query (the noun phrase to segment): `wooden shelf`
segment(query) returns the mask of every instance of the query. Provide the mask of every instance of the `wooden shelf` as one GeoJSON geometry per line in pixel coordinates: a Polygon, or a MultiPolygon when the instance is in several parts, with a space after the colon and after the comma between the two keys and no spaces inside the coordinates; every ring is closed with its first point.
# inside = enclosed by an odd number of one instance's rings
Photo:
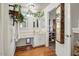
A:
{"type": "Polygon", "coordinates": [[[19,14],[19,12],[18,11],[10,10],[9,9],[9,14],[12,14],[14,16],[18,16],[19,14]]]}

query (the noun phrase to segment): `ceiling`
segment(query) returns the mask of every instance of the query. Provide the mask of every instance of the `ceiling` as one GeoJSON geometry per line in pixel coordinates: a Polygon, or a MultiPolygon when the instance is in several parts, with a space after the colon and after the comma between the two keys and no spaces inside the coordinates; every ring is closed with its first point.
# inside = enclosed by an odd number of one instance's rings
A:
{"type": "MultiPolygon", "coordinates": [[[[35,5],[36,8],[37,6],[36,10],[41,10],[45,8],[50,4],[48,3],[31,3],[35,5]]],[[[22,4],[21,4],[23,8],[27,8],[27,5],[31,5],[27,3],[26,4],[24,3],[22,4]]]]}
{"type": "Polygon", "coordinates": [[[50,4],[48,3],[36,3],[36,5],[37,5],[39,10],[41,10],[45,8],[50,4]]]}

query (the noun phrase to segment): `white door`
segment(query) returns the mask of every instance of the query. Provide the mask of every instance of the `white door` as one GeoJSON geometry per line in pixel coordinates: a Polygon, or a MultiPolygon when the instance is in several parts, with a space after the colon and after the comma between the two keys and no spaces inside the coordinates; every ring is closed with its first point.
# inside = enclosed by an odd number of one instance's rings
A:
{"type": "Polygon", "coordinates": [[[67,3],[65,5],[65,55],[69,55],[67,56],[71,55],[71,25],[70,12],[70,5],[71,4],[67,3]]]}

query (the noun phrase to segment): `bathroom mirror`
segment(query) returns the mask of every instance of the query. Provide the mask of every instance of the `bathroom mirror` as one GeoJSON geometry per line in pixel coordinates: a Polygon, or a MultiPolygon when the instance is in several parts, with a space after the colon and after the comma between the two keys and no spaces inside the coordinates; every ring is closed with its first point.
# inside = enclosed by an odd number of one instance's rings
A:
{"type": "Polygon", "coordinates": [[[36,22],[37,24],[36,25],[38,29],[39,26],[39,20],[37,18],[36,22]]]}
{"type": "Polygon", "coordinates": [[[22,22],[24,23],[20,23],[20,28],[26,28],[26,22],[22,22]]]}
{"type": "Polygon", "coordinates": [[[27,29],[28,27],[28,19],[25,19],[25,21],[21,23],[20,24],[20,29],[27,29]]]}
{"type": "Polygon", "coordinates": [[[45,21],[44,17],[42,17],[39,22],[40,29],[41,28],[45,28],[45,21]]]}

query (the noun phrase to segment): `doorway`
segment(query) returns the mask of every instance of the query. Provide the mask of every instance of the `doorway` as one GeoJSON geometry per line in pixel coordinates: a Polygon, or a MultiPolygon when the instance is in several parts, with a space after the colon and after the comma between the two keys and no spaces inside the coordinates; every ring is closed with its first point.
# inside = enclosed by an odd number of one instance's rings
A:
{"type": "Polygon", "coordinates": [[[55,50],[55,46],[56,34],[56,21],[55,17],[56,15],[56,9],[53,9],[53,10],[49,12],[49,48],[55,50]]]}

